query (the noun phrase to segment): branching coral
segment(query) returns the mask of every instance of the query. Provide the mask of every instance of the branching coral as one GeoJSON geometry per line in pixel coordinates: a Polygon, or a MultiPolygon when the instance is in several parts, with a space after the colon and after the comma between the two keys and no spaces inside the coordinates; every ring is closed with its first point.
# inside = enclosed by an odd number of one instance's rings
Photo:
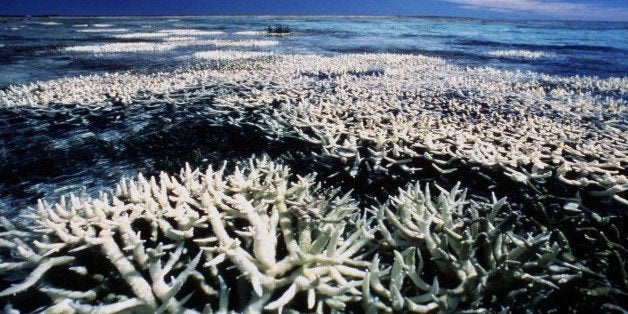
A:
{"type": "Polygon", "coordinates": [[[225,175],[225,165],[219,169],[210,168],[204,173],[186,167],[177,178],[161,173],[160,178],[122,180],[110,200],[104,193],[96,200],[83,200],[72,196],[52,206],[40,201],[36,214],[29,215],[35,225],[21,229],[3,219],[2,248],[10,253],[0,266],[2,273],[24,269],[29,275],[0,293],[0,297],[38,293],[46,295],[52,301],[41,305],[51,311],[88,312],[154,311],[159,312],[246,310],[250,312],[287,309],[303,311],[346,310],[362,306],[364,310],[411,311],[452,310],[458,308],[497,308],[485,300],[499,291],[512,291],[510,297],[515,299],[518,294],[551,289],[579,274],[565,266],[562,249],[542,231],[521,236],[515,232],[517,218],[501,209],[506,199],[488,203],[467,200],[457,186],[449,192],[443,190],[438,197],[432,197],[428,188],[423,191],[417,183],[372,213],[362,213],[348,194],[341,195],[337,190],[322,190],[312,176],[293,178],[287,168],[266,159],[251,159],[244,171],[236,167],[230,175],[225,175]]]}
{"type": "MultiPolygon", "coordinates": [[[[0,267],[5,271],[22,270],[29,272],[18,285],[4,289],[3,295],[47,294],[57,309],[114,311],[133,308],[174,311],[186,309],[246,309],[344,310],[403,311],[503,310],[543,304],[542,295],[556,291],[563,283],[578,281],[581,286],[567,288],[587,296],[625,296],[626,271],[622,213],[628,194],[625,94],[628,90],[628,79],[564,78],[484,68],[459,68],[438,59],[419,56],[379,54],[375,55],[287,56],[231,62],[150,75],[119,74],[53,81],[0,90],[0,104],[7,108],[24,105],[41,106],[51,102],[157,106],[180,108],[200,105],[207,120],[264,135],[275,149],[288,149],[309,157],[306,171],[325,169],[324,184],[371,184],[385,196],[392,189],[421,178],[444,183],[480,179],[488,185],[512,187],[513,209],[503,200],[468,197],[458,188],[432,196],[427,185],[412,184],[383,206],[368,210],[369,201],[386,199],[363,188],[353,196],[363,202],[362,212],[347,195],[338,197],[315,184],[312,176],[293,178],[284,167],[262,160],[253,162],[246,170],[224,175],[224,168],[203,173],[186,169],[178,179],[163,174],[160,179],[123,181],[112,200],[64,200],[52,207],[42,203],[37,215],[31,217],[38,226],[33,229],[16,228],[6,221],[1,246],[12,253],[0,267]],[[55,273],[74,279],[72,286],[57,279],[55,273]],[[569,248],[579,249],[577,260],[569,255],[569,248]]],[[[222,58],[255,57],[261,52],[215,53],[222,58]]],[[[481,187],[473,189],[486,197],[491,191],[481,187]]]]}
{"type": "MultiPolygon", "coordinates": [[[[364,298],[365,304],[375,310],[425,312],[437,310],[450,311],[461,308],[492,309],[499,308],[500,304],[490,304],[496,300],[503,302],[504,298],[493,298],[500,294],[508,294],[507,298],[515,307],[521,295],[533,300],[545,295],[559,285],[581,275],[567,266],[569,252],[551,237],[549,232],[522,233],[520,227],[521,221],[510,211],[505,198],[487,203],[467,199],[466,194],[457,184],[451,191],[441,190],[439,196],[433,197],[428,185],[410,184],[388,203],[376,209],[379,228],[387,246],[393,251],[393,255],[388,257],[381,255],[375,258],[368,274],[368,282],[363,282],[363,291],[372,296],[364,298]],[[392,261],[383,263],[387,259],[392,261]]],[[[528,306],[535,303],[527,301],[528,306]]]]}
{"type": "Polygon", "coordinates": [[[98,200],[64,199],[52,206],[40,201],[37,213],[31,216],[35,225],[22,231],[4,219],[3,247],[11,251],[11,257],[0,265],[2,272],[25,270],[31,275],[0,293],[3,297],[40,290],[54,302],[50,310],[117,312],[131,310],[181,312],[198,304],[185,305],[188,300],[202,300],[208,309],[245,308],[251,312],[302,306],[292,300],[301,293],[307,294],[307,303],[303,309],[330,307],[340,309],[360,296],[359,286],[368,265],[366,248],[376,230],[371,225],[372,219],[362,218],[348,195],[338,196],[333,191],[322,193],[309,176],[292,179],[287,168],[264,159],[252,160],[246,171],[237,169],[230,175],[224,175],[224,167],[203,173],[186,168],[178,178],[165,175],[147,180],[140,176],[134,181],[122,180],[111,200],[103,194],[98,200]],[[83,290],[74,290],[80,282],[85,286],[83,290]]]}

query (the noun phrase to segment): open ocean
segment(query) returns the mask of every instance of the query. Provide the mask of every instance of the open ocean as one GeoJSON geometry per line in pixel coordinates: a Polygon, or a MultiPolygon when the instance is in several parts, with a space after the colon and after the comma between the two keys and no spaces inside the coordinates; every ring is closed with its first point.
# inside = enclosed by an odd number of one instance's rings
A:
{"type": "Polygon", "coordinates": [[[191,53],[207,49],[201,45],[183,45],[174,49],[161,52],[102,54],[95,58],[91,53],[63,51],[66,47],[119,42],[162,42],[165,38],[115,38],[119,35],[177,29],[189,29],[223,31],[221,35],[207,35],[203,37],[215,39],[263,39],[269,36],[253,34],[270,25],[285,24],[297,32],[291,36],[272,38],[279,41],[279,45],[257,49],[282,53],[312,53],[321,54],[386,52],[420,54],[442,57],[456,64],[475,66],[490,66],[551,74],[607,77],[624,76],[628,73],[628,22],[507,21],[454,18],[338,17],[313,17],[235,16],[231,17],[109,17],[36,19],[0,24],[0,88],[12,84],[20,84],[68,76],[74,76],[116,71],[169,68],[193,62],[191,53]]]}

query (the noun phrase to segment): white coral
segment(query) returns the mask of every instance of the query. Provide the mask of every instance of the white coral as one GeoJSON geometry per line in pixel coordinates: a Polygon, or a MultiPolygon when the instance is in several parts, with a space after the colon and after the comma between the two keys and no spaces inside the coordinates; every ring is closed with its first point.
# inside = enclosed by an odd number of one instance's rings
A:
{"type": "MultiPolygon", "coordinates": [[[[358,288],[369,264],[361,259],[376,230],[371,225],[372,220],[361,218],[358,209],[348,195],[325,198],[310,176],[293,179],[287,168],[265,159],[252,160],[244,170],[236,169],[232,175],[224,175],[224,166],[217,170],[210,168],[204,173],[186,167],[178,178],[162,174],[159,178],[123,180],[110,200],[103,195],[99,200],[83,200],[72,196],[53,206],[40,202],[37,214],[32,217],[36,226],[28,237],[7,248],[14,252],[14,261],[0,264],[5,271],[16,269],[30,270],[31,274],[23,282],[0,292],[0,296],[27,293],[29,288],[35,286],[65,307],[81,311],[121,311],[133,308],[177,313],[186,309],[185,301],[194,296],[220,308],[226,297],[224,278],[231,284],[244,280],[254,293],[234,296],[243,305],[267,310],[295,306],[291,300],[302,291],[309,295],[307,308],[320,310],[325,306],[341,309],[345,303],[360,297],[358,288]],[[77,291],[72,288],[72,280],[92,281],[93,287],[86,291],[77,291]],[[128,286],[129,295],[107,292],[107,286],[116,283],[128,286]],[[69,277],[61,283],[46,281],[52,269],[69,277]],[[229,274],[234,267],[239,274],[236,279],[229,274]],[[197,291],[183,288],[192,284],[197,291]]],[[[6,237],[18,230],[5,220],[6,237]]]]}

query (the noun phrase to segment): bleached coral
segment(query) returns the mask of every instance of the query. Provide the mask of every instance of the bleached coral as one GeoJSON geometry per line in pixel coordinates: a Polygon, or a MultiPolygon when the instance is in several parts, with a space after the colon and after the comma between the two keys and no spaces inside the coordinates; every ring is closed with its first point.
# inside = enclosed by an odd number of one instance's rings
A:
{"type": "Polygon", "coordinates": [[[126,34],[114,37],[119,38],[157,38],[169,36],[196,36],[219,35],[224,34],[224,31],[207,30],[191,29],[166,29],[155,32],[143,32],[126,34]]]}
{"type": "Polygon", "coordinates": [[[539,59],[544,58],[552,58],[556,55],[540,51],[520,50],[494,50],[487,53],[488,56],[497,57],[502,57],[518,59],[531,60],[539,59]]]}
{"type": "Polygon", "coordinates": [[[468,199],[466,190],[461,190],[457,184],[450,192],[441,188],[438,197],[431,196],[430,185],[410,184],[388,203],[376,209],[379,229],[387,245],[394,250],[392,265],[381,265],[379,256],[374,259],[368,275],[368,281],[363,282],[363,291],[373,296],[363,299],[368,306],[378,310],[422,312],[435,311],[452,311],[471,308],[481,309],[492,304],[495,295],[508,291],[510,299],[533,306],[535,297],[546,295],[560,284],[582,276],[579,272],[571,271],[575,267],[564,261],[563,257],[570,254],[568,250],[550,239],[550,233],[544,232],[531,233],[521,228],[519,219],[510,209],[505,198],[497,200],[494,196],[492,202],[480,202],[468,199]],[[526,298],[525,302],[521,302],[520,298],[526,298]]]}
{"type": "Polygon", "coordinates": [[[62,24],[58,22],[48,21],[46,22],[32,22],[35,24],[46,26],[53,26],[60,25],[62,24]]]}
{"type": "Polygon", "coordinates": [[[278,41],[268,40],[224,40],[213,39],[209,40],[200,40],[194,43],[197,45],[209,45],[217,47],[268,47],[278,45],[279,43],[278,41]]]}
{"type": "Polygon", "coordinates": [[[183,47],[198,46],[231,47],[252,47],[256,48],[273,46],[278,44],[278,41],[260,40],[244,40],[240,41],[234,40],[219,40],[215,39],[207,40],[197,39],[193,37],[189,38],[185,37],[168,37],[172,35],[166,33],[130,33],[126,34],[116,34],[111,36],[122,39],[164,39],[165,42],[150,43],[146,42],[113,43],[90,45],[83,45],[66,47],[63,51],[78,52],[86,52],[95,54],[112,53],[156,52],[167,51],[183,47]]]}
{"type": "Polygon", "coordinates": [[[113,33],[128,32],[129,30],[130,29],[122,28],[98,28],[94,29],[80,29],[76,30],[77,32],[88,33],[113,33]]]}
{"type": "Polygon", "coordinates": [[[51,298],[41,310],[73,312],[157,311],[161,312],[246,310],[250,312],[281,309],[304,311],[346,310],[350,308],[373,312],[409,311],[414,312],[494,309],[516,307],[518,299],[552,291],[562,284],[580,276],[578,266],[569,263],[568,246],[560,245],[547,233],[530,229],[525,234],[520,227],[521,219],[511,212],[505,198],[489,202],[469,200],[459,186],[433,197],[427,185],[412,184],[378,208],[362,212],[348,194],[322,189],[313,176],[293,176],[286,167],[265,159],[251,159],[244,171],[236,167],[230,175],[225,174],[226,165],[218,169],[210,167],[203,173],[186,167],[178,177],[161,174],[159,178],[122,180],[111,198],[103,193],[96,201],[69,196],[53,206],[40,202],[36,213],[29,216],[33,224],[20,228],[1,218],[0,249],[12,253],[3,255],[0,274],[24,269],[30,275],[0,293],[0,297],[32,293],[35,289],[51,298]],[[510,301],[494,305],[491,296],[499,291],[510,291],[510,301]]]}
{"type": "Polygon", "coordinates": [[[213,35],[220,35],[225,33],[222,31],[199,30],[197,29],[169,29],[167,30],[161,30],[157,32],[159,33],[163,33],[168,35],[185,36],[192,36],[213,35]]]}
{"type": "Polygon", "coordinates": [[[166,37],[170,34],[165,33],[153,32],[138,32],[136,33],[129,33],[125,34],[113,35],[112,37],[116,38],[125,39],[146,39],[159,38],[166,37]]]}
{"type": "Polygon", "coordinates": [[[215,50],[213,51],[208,51],[196,52],[193,56],[198,59],[213,60],[231,60],[244,59],[255,58],[268,57],[274,54],[267,52],[261,52],[239,51],[223,51],[215,50]]]}
{"type": "Polygon", "coordinates": [[[234,33],[237,35],[255,36],[261,35],[265,35],[265,32],[261,31],[239,31],[234,33]]]}
{"type": "Polygon", "coordinates": [[[365,219],[349,196],[321,190],[310,176],[293,178],[287,168],[265,159],[251,160],[247,170],[235,169],[231,175],[224,175],[225,166],[219,169],[210,168],[204,173],[186,167],[178,178],[162,173],[159,178],[122,180],[111,199],[103,193],[98,200],[84,200],[71,196],[52,206],[40,201],[36,214],[29,216],[35,225],[23,229],[14,227],[9,221],[3,219],[2,248],[12,252],[10,259],[0,264],[0,273],[26,269],[30,275],[0,293],[0,297],[26,293],[36,288],[51,299],[48,310],[72,312],[115,312],[135,310],[180,313],[186,309],[207,310],[247,309],[252,312],[285,308],[322,309],[326,307],[342,309],[347,302],[354,302],[360,298],[359,286],[369,264],[364,257],[370,254],[367,248],[376,230],[372,225],[373,218],[365,219]],[[307,305],[292,300],[299,294],[307,295],[307,305]],[[62,277],[63,281],[47,280],[52,277],[62,277]],[[185,305],[190,298],[196,300],[193,305],[185,305]]]}
{"type": "Polygon", "coordinates": [[[87,52],[96,54],[111,53],[121,53],[144,52],[157,52],[171,50],[175,49],[180,46],[176,44],[170,43],[112,43],[108,44],[88,45],[66,47],[64,50],[74,52],[87,52]]]}
{"type": "MultiPolygon", "coordinates": [[[[589,196],[610,199],[623,206],[627,205],[628,178],[624,172],[627,166],[626,102],[622,97],[628,90],[628,78],[558,77],[485,68],[462,68],[451,65],[441,59],[419,56],[385,54],[367,55],[350,54],[332,57],[291,55],[239,63],[217,70],[194,69],[148,76],[124,75],[116,86],[108,86],[109,78],[99,77],[50,82],[0,90],[0,102],[8,106],[45,103],[52,100],[62,102],[108,100],[104,93],[115,94],[127,104],[140,97],[142,90],[150,89],[160,93],[175,93],[164,98],[165,102],[186,103],[195,98],[215,97],[215,107],[240,113],[244,108],[255,108],[254,114],[241,116],[234,124],[254,125],[274,139],[294,139],[314,145],[313,155],[323,164],[335,165],[353,177],[366,172],[395,176],[433,170],[445,176],[468,170],[486,179],[489,186],[494,182],[491,173],[497,173],[540,194],[557,182],[589,196]],[[223,86],[239,86],[231,92],[219,93],[204,87],[213,83],[223,86]],[[270,82],[267,86],[259,87],[259,81],[270,82]]],[[[168,47],[186,43],[163,43],[168,47]]],[[[225,41],[209,40],[219,46],[225,41]]]]}

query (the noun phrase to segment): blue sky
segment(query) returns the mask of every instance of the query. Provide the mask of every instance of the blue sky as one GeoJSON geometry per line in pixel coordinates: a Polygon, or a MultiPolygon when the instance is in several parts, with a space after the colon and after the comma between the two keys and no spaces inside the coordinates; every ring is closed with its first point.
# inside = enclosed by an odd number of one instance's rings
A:
{"type": "Polygon", "coordinates": [[[283,0],[271,1],[235,0],[218,1],[214,0],[0,0],[0,15],[25,14],[103,15],[191,15],[234,14],[331,14],[354,15],[401,15],[460,16],[484,18],[602,20],[613,20],[628,21],[628,0],[603,0],[599,1],[577,0],[453,0],[283,0]]]}

